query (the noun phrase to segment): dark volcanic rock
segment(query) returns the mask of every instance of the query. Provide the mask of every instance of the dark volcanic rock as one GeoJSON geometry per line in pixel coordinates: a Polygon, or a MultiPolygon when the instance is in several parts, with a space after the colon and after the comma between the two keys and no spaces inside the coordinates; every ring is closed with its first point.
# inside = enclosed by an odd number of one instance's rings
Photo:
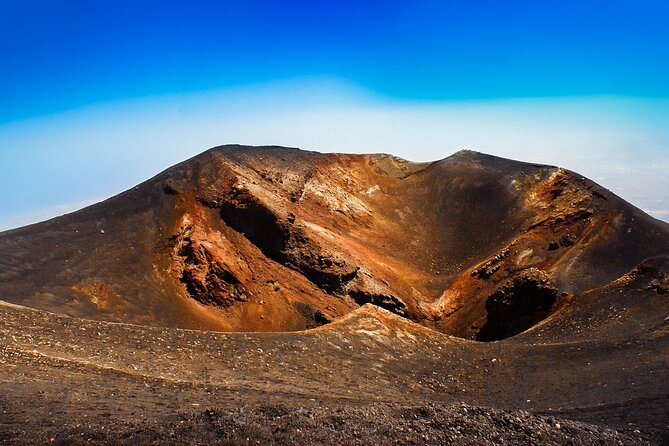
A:
{"type": "Polygon", "coordinates": [[[558,297],[558,289],[546,277],[535,270],[525,271],[499,288],[486,299],[487,320],[476,336],[477,341],[491,341],[503,339],[517,334],[533,326],[547,317],[552,311],[558,297]]]}

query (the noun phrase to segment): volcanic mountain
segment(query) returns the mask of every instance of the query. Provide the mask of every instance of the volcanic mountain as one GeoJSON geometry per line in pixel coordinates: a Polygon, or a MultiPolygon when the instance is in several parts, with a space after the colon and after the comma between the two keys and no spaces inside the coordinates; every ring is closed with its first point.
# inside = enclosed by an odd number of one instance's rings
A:
{"type": "MultiPolygon", "coordinates": [[[[281,382],[261,389],[266,394],[316,395],[349,402],[351,387],[359,390],[358,403],[379,401],[446,404],[460,401],[507,410],[524,409],[622,428],[641,426],[653,438],[666,438],[669,398],[669,227],[582,176],[562,168],[518,162],[466,150],[434,163],[414,163],[389,155],[324,154],[282,147],[220,146],[175,166],[130,190],[85,209],[41,223],[0,233],[0,298],[3,302],[5,354],[16,359],[37,352],[53,361],[74,361],[141,375],[145,379],[175,379],[196,387],[253,388],[252,382],[281,382]],[[140,355],[153,335],[161,339],[155,348],[174,361],[169,365],[140,355]],[[206,361],[221,354],[216,345],[232,352],[217,359],[226,365],[226,375],[206,361]],[[270,362],[240,359],[239,349],[255,351],[270,362]],[[310,371],[305,377],[294,371],[307,363],[310,371]],[[58,333],[57,325],[81,327],[58,333]],[[169,356],[184,348],[183,356],[169,356]]],[[[5,371],[3,392],[15,395],[15,374],[5,371]]],[[[32,359],[14,360],[14,366],[29,374],[32,359]]],[[[59,376],[62,372],[44,364],[46,376],[59,376]]],[[[55,396],[68,390],[48,388],[55,396]]]]}
{"type": "Polygon", "coordinates": [[[500,339],[527,330],[571,302],[576,294],[612,283],[647,258],[669,253],[669,225],[651,218],[594,183],[565,169],[520,163],[465,150],[434,163],[412,163],[387,155],[330,155],[285,148],[221,146],[171,168],[144,183],[109,200],[68,215],[0,235],[1,295],[9,302],[73,316],[138,324],[226,331],[291,331],[314,327],[334,320],[369,302],[421,324],[455,336],[486,340],[500,339]]]}

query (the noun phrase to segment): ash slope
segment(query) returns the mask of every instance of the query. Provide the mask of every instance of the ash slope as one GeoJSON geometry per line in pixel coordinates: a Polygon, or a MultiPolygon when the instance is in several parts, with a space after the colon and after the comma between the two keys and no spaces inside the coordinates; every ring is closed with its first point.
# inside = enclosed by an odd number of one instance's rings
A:
{"type": "Polygon", "coordinates": [[[586,445],[661,444],[668,439],[666,427],[667,388],[666,347],[668,330],[655,330],[625,340],[531,344],[507,342],[480,343],[447,336],[368,304],[331,325],[296,333],[215,333],[84,320],[0,303],[0,410],[0,442],[17,445],[53,442],[63,444],[256,444],[451,444],[485,445],[502,444],[581,444],[586,445]]]}
{"type": "Polygon", "coordinates": [[[414,164],[391,156],[325,154],[278,147],[220,146],[178,165],[135,188],[99,204],[53,220],[0,234],[0,294],[9,302],[80,317],[145,325],[225,331],[291,331],[320,326],[339,318],[368,302],[447,334],[488,341],[516,335],[577,304],[583,292],[606,286],[626,274],[647,258],[669,254],[669,226],[650,217],[594,183],[564,169],[516,162],[465,150],[435,163],[414,164]]]}

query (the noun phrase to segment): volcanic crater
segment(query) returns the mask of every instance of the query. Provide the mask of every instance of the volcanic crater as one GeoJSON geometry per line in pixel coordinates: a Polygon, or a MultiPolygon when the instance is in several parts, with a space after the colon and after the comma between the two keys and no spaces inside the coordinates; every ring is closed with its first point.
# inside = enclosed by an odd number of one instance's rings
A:
{"type": "MultiPolygon", "coordinates": [[[[437,162],[414,163],[389,155],[324,154],[283,147],[220,146],[175,166],[130,190],[88,208],[41,223],[0,233],[0,297],[5,303],[4,351],[19,355],[35,350],[55,361],[90,358],[89,347],[41,350],[21,336],[65,317],[108,336],[131,353],[131,340],[161,332],[168,337],[198,329],[211,342],[236,346],[251,342],[263,358],[274,348],[276,364],[255,364],[265,372],[252,372],[235,354],[215,360],[247,371],[234,374],[238,390],[246,388],[253,379],[279,380],[282,385],[263,389],[270,394],[327,394],[340,405],[353,381],[385,378],[363,386],[357,402],[384,402],[446,404],[460,401],[508,410],[524,409],[622,428],[641,426],[649,435],[633,441],[659,441],[667,438],[669,303],[667,296],[669,225],[658,221],[583,176],[562,168],[514,161],[465,150],[437,162]],[[302,344],[320,359],[303,359],[313,371],[308,377],[291,374],[289,364],[299,365],[295,350],[279,344],[302,344]],[[352,357],[348,347],[370,350],[344,378],[330,375],[352,357]],[[38,311],[40,322],[28,329],[20,324],[30,311],[38,311]],[[132,328],[119,339],[111,322],[132,328]],[[213,333],[231,332],[224,339],[213,333]]],[[[196,387],[235,386],[196,359],[189,364],[212,379],[191,376],[181,357],[172,366],[136,366],[142,379],[163,379],[166,372],[196,387]]],[[[16,395],[16,376],[5,370],[3,392],[16,395]]],[[[172,344],[198,357],[194,334],[187,343],[172,344]]],[[[104,367],[126,370],[129,359],[116,358],[104,367]]],[[[70,345],[82,345],[72,336],[70,345]]],[[[26,420],[12,411],[14,420],[26,420]]]]}

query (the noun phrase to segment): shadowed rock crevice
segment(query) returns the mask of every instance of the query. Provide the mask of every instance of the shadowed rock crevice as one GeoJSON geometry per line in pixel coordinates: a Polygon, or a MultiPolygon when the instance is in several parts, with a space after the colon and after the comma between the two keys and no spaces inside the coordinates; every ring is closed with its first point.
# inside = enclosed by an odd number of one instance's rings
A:
{"type": "Polygon", "coordinates": [[[654,291],[660,294],[669,294],[669,275],[667,272],[669,269],[669,258],[665,256],[661,257],[658,257],[646,259],[631,272],[631,275],[636,276],[643,276],[648,279],[648,283],[645,287],[645,289],[654,291]]]}
{"type": "Polygon", "coordinates": [[[305,328],[308,329],[315,328],[332,322],[332,318],[315,306],[306,302],[296,301],[294,305],[299,314],[304,317],[305,321],[305,328]]]}
{"type": "Polygon", "coordinates": [[[231,198],[220,204],[220,216],[229,227],[242,234],[268,257],[275,261],[300,272],[310,281],[326,292],[332,294],[341,294],[346,284],[356,277],[357,268],[348,265],[345,261],[323,253],[319,244],[308,237],[295,225],[294,216],[282,219],[255,197],[244,190],[235,190],[231,198]]]}
{"type": "Polygon", "coordinates": [[[244,191],[235,193],[229,201],[224,201],[220,206],[220,215],[223,221],[231,228],[241,233],[263,252],[267,256],[282,263],[286,261],[285,253],[290,239],[290,232],[288,226],[283,222],[279,221],[278,217],[255,197],[244,191]]]}
{"type": "Polygon", "coordinates": [[[357,304],[361,306],[369,303],[377,306],[403,317],[408,317],[405,303],[396,297],[391,295],[377,294],[361,290],[352,290],[348,293],[351,298],[353,298],[357,304]]]}
{"type": "Polygon", "coordinates": [[[551,314],[557,301],[558,291],[549,281],[535,275],[524,275],[509,282],[490,295],[486,301],[487,320],[475,337],[476,340],[486,342],[499,340],[516,335],[532,327],[543,320],[551,314]]]}
{"type": "Polygon", "coordinates": [[[215,258],[206,248],[188,236],[184,236],[181,240],[177,253],[183,260],[183,267],[180,282],[183,283],[189,296],[203,304],[227,307],[231,305],[236,301],[247,301],[247,294],[239,280],[219,262],[215,258]]]}
{"type": "Polygon", "coordinates": [[[341,294],[345,286],[357,276],[357,269],[349,271],[345,262],[334,261],[330,258],[320,256],[315,262],[303,261],[299,261],[297,265],[297,269],[304,274],[305,277],[324,291],[331,294],[341,294]]]}

